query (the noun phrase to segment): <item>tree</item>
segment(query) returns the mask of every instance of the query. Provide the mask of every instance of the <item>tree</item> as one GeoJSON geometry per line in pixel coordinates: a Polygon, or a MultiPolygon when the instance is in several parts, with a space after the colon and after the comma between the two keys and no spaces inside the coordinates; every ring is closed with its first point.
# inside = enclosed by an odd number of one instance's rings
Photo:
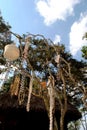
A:
{"type": "Polygon", "coordinates": [[[83,40],[86,39],[87,39],[87,33],[86,31],[82,38],[83,40]]]}
{"type": "MultiPolygon", "coordinates": [[[[86,110],[87,112],[87,95],[86,97],[87,93],[87,85],[85,81],[84,80],[83,94],[83,101],[85,106],[81,107],[81,110],[83,117],[80,121],[81,125],[81,129],[82,128],[85,130],[87,129],[87,124],[86,126],[87,122],[87,118],[86,114],[87,116],[86,110]]],[[[82,52],[82,56],[86,61],[87,59],[87,46],[83,46],[81,50],[82,52]]],[[[87,64],[82,70],[85,76],[86,79],[87,77],[87,73],[86,72],[87,68],[87,64]]],[[[84,36],[83,34],[82,40],[87,40],[87,32],[85,32],[84,36]]]]}
{"type": "MultiPolygon", "coordinates": [[[[87,46],[83,46],[81,50],[82,52],[82,57],[85,59],[87,59],[87,46]]],[[[86,39],[87,41],[87,33],[86,31],[82,38],[83,40],[86,39]]]]}
{"type": "MultiPolygon", "coordinates": [[[[74,96],[79,95],[77,94],[81,92],[74,91],[75,86],[76,88],[75,81],[76,80],[82,80],[83,76],[81,75],[82,73],[80,70],[84,65],[84,64],[73,59],[72,58],[70,54],[65,51],[65,49],[64,45],[59,45],[57,46],[53,45],[52,41],[45,39],[36,39],[35,36],[32,35],[31,39],[31,43],[29,43],[28,49],[26,53],[27,53],[27,58],[24,58],[25,52],[23,51],[25,48],[24,43],[23,45],[21,40],[21,45],[23,46],[19,46],[20,50],[20,53],[24,54],[18,60],[13,62],[14,67],[16,67],[21,76],[21,84],[18,97],[19,97],[19,100],[20,104],[23,102],[25,90],[28,89],[28,87],[24,88],[25,84],[24,86],[25,82],[26,82],[26,86],[28,86],[28,82],[30,81],[31,83],[29,84],[29,92],[32,92],[32,76],[34,76],[34,81],[36,80],[38,81],[37,86],[38,92],[40,88],[40,82],[45,81],[47,81],[49,76],[51,77],[51,80],[49,81],[53,81],[51,85],[55,84],[56,87],[51,86],[52,88],[52,93],[53,95],[55,90],[56,93],[55,97],[59,100],[59,103],[61,107],[61,113],[60,124],[61,130],[65,129],[63,127],[65,114],[67,110],[67,103],[71,96],[71,98],[72,102],[76,101],[74,98],[74,96]],[[55,57],[60,55],[59,63],[58,61],[56,64],[55,60],[55,57]],[[28,81],[25,81],[25,77],[29,77],[29,79],[28,81]],[[79,70],[80,76],[79,74],[75,75],[78,71],[79,70]],[[73,74],[73,76],[72,77],[71,73],[73,74]],[[70,94],[73,92],[73,95],[70,94]],[[72,72],[70,70],[71,68],[72,70],[72,72]],[[24,63],[25,67],[23,65],[24,63]],[[73,77],[74,77],[74,79],[72,78],[73,77]]],[[[49,107],[48,109],[49,104],[46,104],[49,112],[49,107]]],[[[45,104],[47,100],[47,99],[44,98],[45,104]]],[[[45,96],[41,94],[40,94],[40,96],[45,96]]],[[[27,106],[27,109],[29,109],[29,106],[27,106]]],[[[53,113],[48,113],[50,114],[49,116],[53,113]]],[[[29,98],[29,103],[30,102],[30,98],[29,98]]],[[[16,93],[14,92],[12,91],[12,93],[16,93]]],[[[51,99],[51,95],[49,95],[50,97],[51,99]]],[[[29,96],[30,97],[30,93],[29,94],[29,96]]],[[[36,93],[35,90],[34,92],[36,93]]],[[[78,99],[77,97],[76,99],[78,99]]]]}
{"type": "Polygon", "coordinates": [[[81,50],[82,52],[82,57],[85,59],[87,59],[87,46],[83,46],[81,50]]]}
{"type": "Polygon", "coordinates": [[[5,59],[3,57],[3,50],[5,45],[11,43],[12,42],[11,39],[11,34],[9,32],[11,27],[8,23],[4,23],[6,22],[4,21],[2,15],[1,17],[1,12],[0,15],[0,63],[1,65],[5,64],[5,59]]]}
{"type": "MultiPolygon", "coordinates": [[[[53,122],[52,123],[53,119],[52,117],[54,113],[53,110],[55,106],[54,105],[55,99],[56,97],[59,102],[61,111],[60,124],[60,130],[64,130],[64,120],[65,114],[67,110],[67,102],[71,102],[78,105],[83,102],[82,101],[82,97],[84,93],[84,87],[86,84],[86,79],[82,70],[82,68],[84,68],[86,64],[84,62],[73,59],[71,55],[65,49],[64,45],[61,44],[55,45],[53,43],[50,39],[46,39],[43,35],[35,35],[31,34],[20,36],[14,33],[10,32],[10,27],[7,25],[3,26],[2,21],[3,21],[1,17],[1,31],[2,29],[1,35],[4,35],[1,39],[2,46],[1,47],[1,59],[5,61],[5,62],[0,62],[5,65],[7,69],[4,71],[8,70],[8,66],[6,66],[6,61],[6,60],[3,56],[4,46],[7,44],[11,43],[11,41],[10,36],[8,40],[7,35],[5,37],[4,34],[6,33],[11,35],[12,34],[16,36],[18,38],[19,42],[19,46],[18,48],[20,52],[20,57],[14,61],[9,61],[7,62],[11,64],[9,69],[10,71],[13,67],[14,69],[13,80],[9,81],[13,84],[7,90],[7,92],[10,88],[11,93],[12,91],[12,95],[14,94],[18,95],[19,103],[22,104],[24,100],[25,93],[29,88],[29,93],[27,94],[28,98],[27,109],[29,112],[31,93],[34,92],[37,96],[37,94],[43,98],[49,113],[49,116],[52,120],[50,120],[50,130],[52,130],[53,122]],[[48,83],[48,87],[50,91],[46,90],[48,92],[49,97],[50,98],[45,97],[44,92],[43,94],[43,89],[41,86],[41,82],[43,82],[44,81],[48,83]],[[49,109],[49,103],[50,105],[50,112],[49,109]],[[19,85],[20,83],[20,89],[19,87],[18,89],[19,85]],[[15,90],[14,88],[15,85],[15,90]],[[46,100],[49,99],[48,101],[46,100]]],[[[5,85],[2,87],[5,88],[5,85]]]]}

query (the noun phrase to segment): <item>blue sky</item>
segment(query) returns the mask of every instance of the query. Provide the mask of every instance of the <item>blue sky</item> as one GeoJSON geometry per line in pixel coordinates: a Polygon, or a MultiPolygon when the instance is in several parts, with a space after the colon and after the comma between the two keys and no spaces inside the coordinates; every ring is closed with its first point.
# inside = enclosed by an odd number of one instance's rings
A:
{"type": "Polygon", "coordinates": [[[0,9],[3,17],[6,22],[10,22],[9,23],[12,27],[12,31],[21,35],[24,34],[28,33],[27,32],[35,34],[41,34],[45,36],[46,38],[50,38],[55,44],[59,42],[63,44],[65,44],[66,49],[73,55],[73,57],[78,59],[79,60],[81,52],[80,54],[81,47],[84,45],[87,45],[87,41],[82,39],[83,34],[87,31],[87,0],[0,0],[0,9]]]}

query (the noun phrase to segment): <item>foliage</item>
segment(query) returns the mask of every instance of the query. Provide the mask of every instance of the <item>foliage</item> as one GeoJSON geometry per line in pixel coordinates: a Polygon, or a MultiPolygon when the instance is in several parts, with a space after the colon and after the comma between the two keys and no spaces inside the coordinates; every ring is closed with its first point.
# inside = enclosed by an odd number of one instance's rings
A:
{"type": "Polygon", "coordinates": [[[86,59],[87,59],[87,46],[83,46],[81,50],[82,52],[82,57],[86,59]]]}
{"type": "Polygon", "coordinates": [[[80,128],[80,122],[79,121],[73,122],[75,121],[71,122],[68,124],[68,129],[71,130],[79,130],[80,128]]]}

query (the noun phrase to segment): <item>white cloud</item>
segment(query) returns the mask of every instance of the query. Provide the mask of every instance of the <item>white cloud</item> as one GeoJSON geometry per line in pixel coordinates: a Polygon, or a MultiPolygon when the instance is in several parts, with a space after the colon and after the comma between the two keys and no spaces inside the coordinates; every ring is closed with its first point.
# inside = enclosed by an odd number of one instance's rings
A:
{"type": "Polygon", "coordinates": [[[87,15],[84,16],[82,13],[80,18],[76,23],[75,21],[71,27],[71,31],[69,35],[70,37],[70,43],[69,41],[70,45],[70,51],[73,56],[75,56],[77,52],[81,49],[82,46],[87,45],[87,40],[82,40],[82,38],[85,32],[87,32],[87,15]]]}
{"type": "Polygon", "coordinates": [[[55,35],[55,37],[53,43],[56,44],[60,43],[61,39],[60,35],[55,35]]]}
{"type": "Polygon", "coordinates": [[[40,15],[44,17],[44,23],[47,25],[49,25],[57,21],[58,20],[65,20],[68,16],[73,15],[74,12],[73,9],[76,4],[80,3],[81,0],[37,0],[36,7],[37,5],[37,9],[40,14],[40,15]]]}

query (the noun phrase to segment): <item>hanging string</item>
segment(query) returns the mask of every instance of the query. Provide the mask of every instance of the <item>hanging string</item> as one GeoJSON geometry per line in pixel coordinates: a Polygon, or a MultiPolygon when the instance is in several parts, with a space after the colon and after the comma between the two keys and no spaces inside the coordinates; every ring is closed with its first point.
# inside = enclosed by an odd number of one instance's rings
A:
{"type": "Polygon", "coordinates": [[[60,54],[57,54],[55,58],[55,62],[57,63],[57,67],[59,67],[60,61],[60,54]]]}
{"type": "Polygon", "coordinates": [[[23,55],[23,59],[26,60],[28,55],[28,51],[30,43],[30,37],[27,37],[25,40],[25,45],[23,55]]]}
{"type": "Polygon", "coordinates": [[[29,88],[28,95],[28,97],[26,109],[29,113],[30,107],[30,103],[32,91],[33,81],[33,74],[30,79],[29,88]]]}
{"type": "Polygon", "coordinates": [[[21,105],[23,103],[25,96],[25,90],[24,92],[25,88],[25,75],[22,75],[21,80],[20,88],[18,96],[19,104],[21,105]]]}
{"type": "MultiPolygon", "coordinates": [[[[26,60],[28,55],[28,51],[30,42],[30,40],[31,39],[27,38],[25,40],[25,45],[24,50],[22,55],[22,59],[21,66],[22,64],[21,68],[23,69],[26,69],[27,61],[26,60]]],[[[25,77],[26,79],[25,75],[22,75],[20,88],[19,93],[18,100],[19,98],[19,104],[21,105],[23,103],[25,96],[25,77]]]]}
{"type": "Polygon", "coordinates": [[[48,83],[47,82],[48,88],[48,93],[50,97],[50,103],[49,101],[50,105],[49,116],[50,119],[49,130],[53,130],[53,122],[54,110],[55,104],[54,91],[54,78],[51,74],[51,76],[49,76],[48,83]]]}

